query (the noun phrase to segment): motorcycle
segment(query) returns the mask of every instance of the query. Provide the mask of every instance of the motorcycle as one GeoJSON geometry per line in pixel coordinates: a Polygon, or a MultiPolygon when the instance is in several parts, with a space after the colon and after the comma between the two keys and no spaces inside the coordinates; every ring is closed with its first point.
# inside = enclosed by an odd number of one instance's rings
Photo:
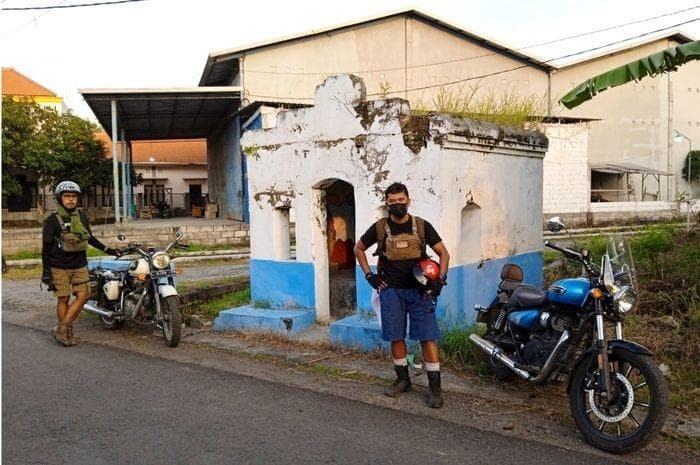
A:
{"type": "MultiPolygon", "coordinates": [[[[631,252],[624,239],[611,238],[600,267],[595,264],[586,250],[574,250],[546,241],[545,245],[580,263],[584,277],[559,279],[545,291],[522,283],[523,271],[515,264],[504,264],[496,298],[488,307],[476,306],[477,322],[484,323],[487,329],[483,335],[471,334],[469,339],[487,354],[489,367],[498,379],[507,379],[516,376],[533,383],[549,383],[567,374],[570,408],[575,424],[589,443],[605,451],[619,454],[634,451],[649,443],[662,429],[668,412],[668,389],[664,378],[648,349],[623,337],[623,318],[637,307],[637,298],[631,252]]],[[[568,231],[559,218],[555,217],[548,221],[548,229],[553,232],[568,231]]]]}
{"type": "MultiPolygon", "coordinates": [[[[175,285],[175,275],[168,252],[173,248],[187,248],[188,246],[179,242],[184,235],[182,231],[177,231],[174,241],[170,243],[162,250],[150,247],[144,249],[140,243],[131,242],[119,252],[120,258],[108,261],[98,260],[90,261],[88,265],[92,298],[85,304],[84,309],[99,316],[104,328],[114,330],[120,328],[127,319],[143,324],[153,324],[162,329],[168,347],[175,347],[179,344],[181,333],[181,324],[180,301],[175,285]],[[125,261],[120,257],[134,255],[139,256],[125,261]]],[[[120,233],[118,240],[125,241],[126,237],[120,233]]]]}

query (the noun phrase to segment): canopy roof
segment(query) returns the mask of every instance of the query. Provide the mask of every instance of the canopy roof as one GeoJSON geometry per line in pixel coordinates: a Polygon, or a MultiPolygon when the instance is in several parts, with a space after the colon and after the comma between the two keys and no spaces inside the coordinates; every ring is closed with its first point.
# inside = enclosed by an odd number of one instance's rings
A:
{"type": "Polygon", "coordinates": [[[625,162],[619,162],[615,163],[593,163],[590,165],[590,169],[597,172],[613,174],[637,174],[672,176],[672,174],[643,166],[625,162]]]}
{"type": "Polygon", "coordinates": [[[145,89],[141,88],[129,89],[80,89],[79,91],[97,118],[100,124],[111,137],[112,131],[112,100],[116,101],[117,117],[117,128],[121,139],[121,130],[125,131],[125,139],[131,140],[180,139],[205,138],[217,124],[228,115],[238,110],[240,103],[241,88],[233,86],[221,87],[169,88],[145,89]]]}

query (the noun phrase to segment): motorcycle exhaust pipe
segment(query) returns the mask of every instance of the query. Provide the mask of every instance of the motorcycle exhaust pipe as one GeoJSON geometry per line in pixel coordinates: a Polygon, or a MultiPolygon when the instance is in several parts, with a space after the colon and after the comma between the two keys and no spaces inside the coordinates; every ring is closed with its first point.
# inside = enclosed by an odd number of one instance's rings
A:
{"type": "Polygon", "coordinates": [[[514,361],[504,353],[501,349],[490,342],[482,338],[476,334],[472,333],[469,337],[469,339],[485,352],[500,362],[526,381],[530,379],[531,375],[526,371],[516,367],[514,361]]]}
{"type": "Polygon", "coordinates": [[[89,301],[82,307],[86,310],[97,315],[106,317],[110,318],[117,317],[118,313],[108,311],[90,302],[94,302],[95,301],[89,301]]]}

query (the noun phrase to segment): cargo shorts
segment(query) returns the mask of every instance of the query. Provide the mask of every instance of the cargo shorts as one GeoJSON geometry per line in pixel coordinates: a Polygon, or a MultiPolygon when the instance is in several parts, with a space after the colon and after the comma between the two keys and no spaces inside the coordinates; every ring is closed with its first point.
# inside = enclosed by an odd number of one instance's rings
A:
{"type": "Polygon", "coordinates": [[[87,266],[85,267],[74,269],[61,269],[51,267],[50,269],[54,285],[56,289],[54,293],[55,297],[65,297],[69,296],[73,293],[82,292],[89,292],[89,278],[87,266]]]}
{"type": "Polygon", "coordinates": [[[424,341],[440,339],[440,332],[435,312],[435,303],[432,297],[424,295],[416,289],[385,288],[379,292],[382,338],[386,341],[396,341],[405,339],[407,323],[409,321],[409,336],[410,340],[424,341]]]}

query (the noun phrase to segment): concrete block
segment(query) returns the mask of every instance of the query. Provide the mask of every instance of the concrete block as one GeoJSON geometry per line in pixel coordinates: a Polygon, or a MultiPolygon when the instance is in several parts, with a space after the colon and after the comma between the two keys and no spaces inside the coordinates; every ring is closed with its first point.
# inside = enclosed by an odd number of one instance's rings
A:
{"type": "Polygon", "coordinates": [[[380,324],[374,314],[364,313],[360,313],[334,322],[330,326],[330,343],[337,346],[341,346],[350,347],[365,351],[372,351],[377,350],[388,351],[390,347],[390,343],[386,341],[382,340],[380,324]]]}
{"type": "Polygon", "coordinates": [[[249,330],[255,332],[272,332],[286,335],[296,333],[305,330],[315,322],[315,311],[311,309],[296,309],[292,310],[257,308],[249,306],[244,306],[231,309],[223,310],[214,321],[213,328],[218,331],[235,330],[249,330]]]}

